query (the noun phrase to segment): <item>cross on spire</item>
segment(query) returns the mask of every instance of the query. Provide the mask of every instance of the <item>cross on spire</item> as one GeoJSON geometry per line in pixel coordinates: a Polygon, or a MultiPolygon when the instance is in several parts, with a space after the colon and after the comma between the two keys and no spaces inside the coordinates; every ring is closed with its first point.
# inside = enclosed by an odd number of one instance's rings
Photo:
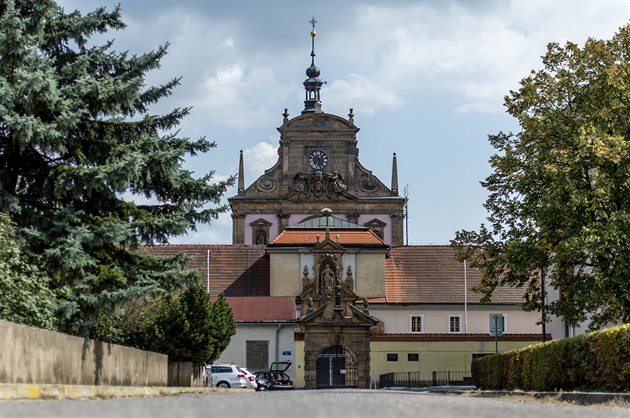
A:
{"type": "Polygon", "coordinates": [[[315,27],[317,23],[314,17],[308,22],[312,25],[312,29],[310,33],[312,43],[311,58],[311,66],[305,71],[308,78],[304,81],[305,93],[305,107],[302,113],[312,113],[316,112],[316,105],[320,100],[320,90],[323,83],[319,78],[320,70],[315,66],[314,59],[315,55],[314,48],[314,42],[316,34],[315,27]]]}

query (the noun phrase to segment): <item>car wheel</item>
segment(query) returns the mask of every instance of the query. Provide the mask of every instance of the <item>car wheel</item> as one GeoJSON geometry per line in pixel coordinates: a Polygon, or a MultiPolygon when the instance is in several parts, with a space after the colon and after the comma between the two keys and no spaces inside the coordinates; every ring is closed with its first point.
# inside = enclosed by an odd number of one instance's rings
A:
{"type": "Polygon", "coordinates": [[[267,389],[267,387],[262,385],[259,385],[256,390],[259,391],[266,391],[267,389]]]}
{"type": "Polygon", "coordinates": [[[230,388],[230,387],[229,383],[225,382],[218,382],[216,386],[220,388],[230,388]]]}

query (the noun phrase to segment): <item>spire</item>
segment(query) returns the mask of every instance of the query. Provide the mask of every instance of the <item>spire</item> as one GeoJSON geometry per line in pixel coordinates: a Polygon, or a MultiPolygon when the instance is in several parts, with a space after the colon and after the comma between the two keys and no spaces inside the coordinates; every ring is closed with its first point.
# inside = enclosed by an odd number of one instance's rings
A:
{"type": "Polygon", "coordinates": [[[238,194],[244,194],[244,173],[243,154],[243,150],[240,150],[239,166],[238,179],[238,194]]]}
{"type": "Polygon", "coordinates": [[[396,195],[398,195],[398,181],[397,164],[397,160],[396,153],[393,153],[392,168],[392,173],[391,188],[392,192],[396,195]]]}
{"type": "Polygon", "coordinates": [[[315,26],[317,22],[314,17],[308,22],[312,24],[312,29],[310,35],[312,39],[311,64],[306,71],[307,78],[303,84],[305,88],[305,107],[301,114],[310,113],[315,113],[316,109],[316,102],[321,106],[320,97],[320,90],[323,83],[319,78],[320,70],[315,66],[314,59],[315,55],[314,48],[314,40],[316,35],[315,26]]]}

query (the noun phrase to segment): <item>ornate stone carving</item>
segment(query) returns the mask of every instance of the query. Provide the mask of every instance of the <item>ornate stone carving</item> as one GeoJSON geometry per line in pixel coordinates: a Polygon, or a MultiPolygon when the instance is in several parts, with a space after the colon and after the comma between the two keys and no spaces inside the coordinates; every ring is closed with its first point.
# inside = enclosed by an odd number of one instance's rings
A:
{"type": "Polygon", "coordinates": [[[352,271],[351,265],[350,267],[349,265],[346,274],[345,281],[344,281],[347,287],[352,290],[354,287],[352,271]]]}
{"type": "Polygon", "coordinates": [[[333,200],[338,200],[342,198],[356,199],[356,197],[348,193],[348,188],[339,172],[328,173],[317,171],[313,173],[298,172],[293,179],[293,184],[290,188],[287,198],[294,198],[300,200],[305,200],[311,197],[318,198],[327,198],[333,200]]]}
{"type": "Polygon", "coordinates": [[[330,297],[334,294],[337,277],[336,272],[330,268],[330,264],[326,264],[320,275],[319,292],[321,295],[330,297]]]}
{"type": "Polygon", "coordinates": [[[373,192],[377,190],[379,185],[377,179],[372,176],[368,175],[363,175],[360,182],[361,188],[365,191],[369,192],[373,192]]]}
{"type": "Polygon", "coordinates": [[[271,178],[266,176],[262,176],[264,177],[261,177],[256,181],[255,186],[258,191],[265,192],[272,192],[276,190],[277,186],[276,187],[276,182],[271,178]]]}
{"type": "Polygon", "coordinates": [[[305,290],[312,286],[313,282],[311,278],[310,279],[309,274],[307,266],[304,266],[303,272],[302,283],[302,289],[305,290]]]}

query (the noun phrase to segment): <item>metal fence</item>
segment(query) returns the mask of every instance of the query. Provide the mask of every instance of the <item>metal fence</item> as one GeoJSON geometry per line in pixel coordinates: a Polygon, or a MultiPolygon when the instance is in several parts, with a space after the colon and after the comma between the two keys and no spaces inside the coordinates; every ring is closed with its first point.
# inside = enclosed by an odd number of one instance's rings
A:
{"type": "Polygon", "coordinates": [[[429,386],[431,383],[425,380],[421,380],[420,372],[392,372],[380,375],[379,382],[379,388],[394,387],[404,387],[408,388],[415,387],[422,387],[429,386]]]}
{"type": "Polygon", "coordinates": [[[472,385],[472,380],[471,376],[470,371],[432,371],[432,386],[457,386],[472,385]]]}

